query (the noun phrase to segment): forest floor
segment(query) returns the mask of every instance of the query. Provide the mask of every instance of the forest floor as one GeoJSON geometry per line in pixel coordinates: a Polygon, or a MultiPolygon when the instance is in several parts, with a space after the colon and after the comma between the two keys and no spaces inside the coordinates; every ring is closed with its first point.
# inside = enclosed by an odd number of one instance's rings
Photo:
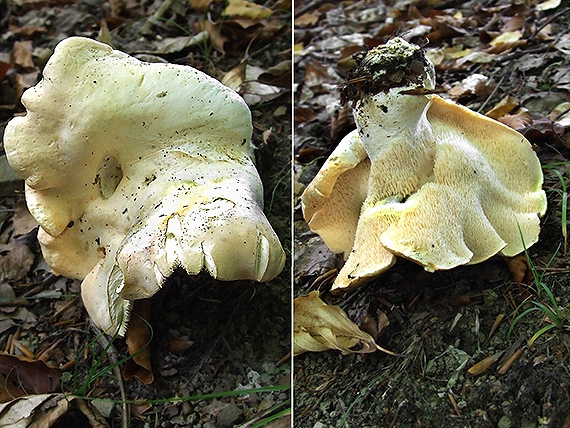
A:
{"type": "MultiPolygon", "coordinates": [[[[29,397],[34,393],[72,394],[87,397],[88,409],[94,407],[104,416],[100,426],[175,427],[289,426],[291,365],[286,357],[290,349],[291,135],[291,3],[286,0],[260,3],[235,2],[232,11],[223,2],[183,0],[147,1],[2,0],[0,6],[0,134],[10,118],[25,111],[20,102],[21,93],[41,79],[41,71],[57,42],[69,36],[85,36],[109,43],[115,48],[149,62],[167,62],[193,66],[228,84],[244,96],[252,111],[257,162],[265,192],[265,211],[286,250],[287,262],[282,274],[268,283],[215,281],[205,274],[193,278],[178,270],[152,300],[151,375],[126,380],[114,367],[117,361],[121,371],[131,362],[123,339],[106,338],[90,325],[80,298],[80,281],[53,276],[42,257],[36,237],[37,225],[24,206],[23,182],[3,176],[0,204],[0,350],[0,374],[0,403],[17,396],[29,397]],[[231,394],[241,389],[259,389],[258,393],[231,394]],[[48,375],[56,382],[45,382],[48,375]]],[[[84,426],[95,417],[78,404],[63,417],[53,417],[52,426],[84,426]]],[[[35,417],[47,419],[46,411],[54,407],[55,398],[50,405],[29,405],[35,417]]],[[[6,409],[0,411],[0,419],[6,416],[6,409]]]]}
{"type": "Polygon", "coordinates": [[[294,358],[294,412],[295,428],[388,427],[570,427],[570,265],[565,234],[567,186],[570,179],[570,141],[568,113],[570,97],[570,2],[549,2],[467,1],[414,1],[380,2],[364,0],[342,3],[300,1],[295,3],[295,191],[297,198],[341,138],[355,127],[349,107],[339,104],[339,86],[346,78],[348,57],[365,46],[373,48],[396,34],[426,47],[427,54],[435,63],[440,94],[483,114],[506,105],[498,116],[503,120],[526,118],[524,123],[509,122],[532,142],[543,168],[548,205],[538,242],[529,249],[530,265],[521,260],[524,277],[515,278],[504,259],[496,257],[480,264],[429,274],[420,266],[401,258],[387,273],[355,291],[341,297],[329,294],[330,281],[314,280],[343,265],[342,257],[332,254],[319,238],[308,229],[296,199],[294,228],[294,276],[296,297],[318,289],[326,303],[340,305],[355,323],[372,335],[380,346],[408,357],[400,358],[381,353],[343,355],[336,351],[303,354],[294,358]],[[548,316],[537,304],[559,311],[556,316],[548,316]],[[528,340],[544,328],[548,329],[529,345],[528,340]],[[526,309],[533,309],[515,322],[516,317],[526,309]]]}

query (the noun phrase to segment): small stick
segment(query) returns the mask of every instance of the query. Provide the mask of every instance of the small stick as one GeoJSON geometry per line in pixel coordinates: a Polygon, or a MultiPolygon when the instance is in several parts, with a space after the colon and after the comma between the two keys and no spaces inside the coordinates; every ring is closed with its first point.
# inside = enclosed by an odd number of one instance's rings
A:
{"type": "Polygon", "coordinates": [[[45,348],[36,354],[36,359],[44,361],[47,361],[52,350],[53,351],[62,341],[62,339],[59,339],[51,345],[49,347],[45,348]]]}
{"type": "Polygon", "coordinates": [[[15,347],[16,348],[26,357],[31,359],[35,359],[35,354],[28,348],[20,342],[18,340],[14,340],[13,343],[15,347]]]}

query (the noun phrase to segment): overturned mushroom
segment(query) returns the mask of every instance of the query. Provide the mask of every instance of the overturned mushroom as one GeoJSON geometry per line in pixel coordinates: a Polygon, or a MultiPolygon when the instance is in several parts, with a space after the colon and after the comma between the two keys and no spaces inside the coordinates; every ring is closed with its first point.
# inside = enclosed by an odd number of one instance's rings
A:
{"type": "Polygon", "coordinates": [[[30,211],[41,226],[38,236],[46,260],[55,273],[83,280],[82,296],[92,320],[107,333],[125,333],[131,301],[153,296],[176,267],[182,267],[191,275],[203,270],[220,280],[248,279],[267,282],[283,270],[284,254],[278,239],[262,211],[262,184],[252,161],[253,151],[251,143],[252,125],[249,109],[239,95],[203,73],[190,67],[167,64],[147,64],[94,40],[74,37],[61,41],[45,68],[43,80],[24,94],[22,100],[28,115],[10,120],[5,132],[5,147],[10,164],[26,181],[26,197],[30,211]]]}
{"type": "Polygon", "coordinates": [[[461,265],[479,263],[498,253],[509,257],[520,252],[537,241],[539,232],[539,219],[546,211],[546,196],[541,189],[543,178],[539,162],[528,141],[517,132],[493,120],[434,95],[435,75],[433,64],[425,57],[422,48],[395,37],[385,45],[357,55],[357,64],[343,90],[343,98],[352,102],[357,129],[342,140],[302,195],[304,215],[311,229],[318,233],[333,251],[344,254],[346,262],[335,281],[333,291],[344,291],[374,278],[393,265],[396,254],[413,260],[429,271],[448,269],[461,265]]]}

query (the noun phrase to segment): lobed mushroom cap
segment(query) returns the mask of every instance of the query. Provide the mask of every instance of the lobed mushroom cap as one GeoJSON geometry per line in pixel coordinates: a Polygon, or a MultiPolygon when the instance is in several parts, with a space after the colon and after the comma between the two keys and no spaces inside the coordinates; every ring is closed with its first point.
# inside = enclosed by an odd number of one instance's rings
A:
{"type": "Polygon", "coordinates": [[[10,164],[26,181],[26,198],[30,211],[40,224],[39,238],[45,258],[56,273],[84,280],[82,286],[84,303],[95,323],[106,331],[124,333],[131,300],[152,296],[177,266],[192,274],[205,270],[218,279],[267,281],[277,275],[284,266],[284,254],[278,239],[262,212],[262,184],[252,160],[252,123],[248,107],[238,94],[202,72],[186,66],[144,63],[107,45],[85,38],[73,37],[60,42],[45,68],[42,81],[21,97],[28,114],[10,121],[5,132],[5,147],[10,164]]]}
{"type": "Polygon", "coordinates": [[[432,96],[426,113],[436,144],[433,166],[433,181],[423,185],[403,203],[402,216],[382,234],[381,243],[391,251],[420,263],[429,271],[449,269],[459,265],[479,263],[498,253],[507,256],[514,256],[524,250],[523,242],[528,247],[537,242],[540,229],[539,218],[546,212],[546,197],[542,190],[543,176],[540,164],[530,144],[521,134],[498,122],[437,96],[432,96]]]}
{"type": "Polygon", "coordinates": [[[335,253],[344,253],[347,257],[353,246],[355,234],[361,207],[366,197],[370,163],[365,150],[361,144],[358,133],[356,129],[345,137],[329,157],[314,179],[307,187],[301,197],[302,209],[306,220],[312,230],[320,235],[328,247],[335,253]]]}
{"type": "Polygon", "coordinates": [[[431,271],[481,262],[498,253],[508,256],[517,254],[538,240],[540,218],[546,211],[546,197],[542,188],[543,177],[539,161],[530,144],[522,135],[502,124],[430,93],[435,83],[433,66],[418,47],[397,38],[356,58],[357,66],[349,75],[350,80],[343,90],[343,99],[352,101],[357,130],[341,142],[302,195],[304,214],[310,228],[321,235],[332,251],[345,253],[346,262],[336,279],[332,291],[346,291],[374,278],[392,266],[397,255],[411,259],[431,271]]]}

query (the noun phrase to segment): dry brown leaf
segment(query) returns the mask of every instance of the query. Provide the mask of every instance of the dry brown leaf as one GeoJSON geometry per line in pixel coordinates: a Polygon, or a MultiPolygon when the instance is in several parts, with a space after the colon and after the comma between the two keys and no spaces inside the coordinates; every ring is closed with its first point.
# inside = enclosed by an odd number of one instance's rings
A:
{"type": "Polygon", "coordinates": [[[374,318],[367,314],[364,319],[360,325],[360,329],[367,333],[376,341],[380,335],[385,328],[389,326],[390,322],[388,318],[384,312],[379,309],[376,311],[377,319],[374,318]]]}
{"type": "Polygon", "coordinates": [[[210,41],[219,52],[225,53],[225,49],[224,47],[229,40],[230,39],[222,34],[222,28],[221,24],[214,23],[208,20],[206,20],[203,25],[206,32],[210,41]]]}
{"type": "Polygon", "coordinates": [[[34,261],[34,255],[27,245],[18,241],[16,241],[9,244],[0,245],[0,280],[5,281],[16,281],[25,277],[29,271],[34,261]]]}
{"type": "Polygon", "coordinates": [[[169,346],[169,352],[179,355],[182,354],[192,347],[194,343],[193,341],[186,339],[176,339],[178,340],[174,340],[170,341],[169,346]]]}
{"type": "Polygon", "coordinates": [[[488,337],[490,338],[496,331],[502,323],[506,317],[506,314],[502,313],[498,315],[497,316],[492,326],[488,337]]]}
{"type": "Polygon", "coordinates": [[[553,121],[546,117],[534,120],[532,124],[519,130],[520,133],[528,139],[531,143],[535,142],[544,142],[544,140],[549,140],[559,142],[565,133],[565,129],[563,125],[553,121]]]}
{"type": "Polygon", "coordinates": [[[305,107],[297,106],[294,110],[294,123],[297,124],[310,122],[316,119],[318,115],[313,108],[309,107],[305,107]]]}
{"type": "Polygon", "coordinates": [[[74,421],[78,420],[77,413],[83,415],[87,420],[88,426],[92,428],[106,428],[109,426],[105,420],[95,408],[80,398],[61,394],[43,394],[39,395],[32,395],[18,398],[0,405],[0,420],[3,422],[2,427],[21,428],[48,428],[56,426],[61,426],[62,422],[61,418],[72,414],[71,419],[66,420],[66,426],[74,421]]]}
{"type": "Polygon", "coordinates": [[[5,77],[7,72],[9,71],[12,66],[12,64],[8,62],[0,61],[0,82],[2,82],[3,81],[5,77]]]}
{"type": "Polygon", "coordinates": [[[243,18],[250,19],[254,21],[259,21],[267,18],[273,13],[271,9],[246,0],[229,0],[228,4],[223,13],[224,16],[237,17],[243,18]]]}
{"type": "Polygon", "coordinates": [[[314,26],[318,21],[320,16],[320,12],[312,12],[310,13],[306,13],[295,18],[294,23],[295,27],[299,28],[306,27],[314,26]]]}
{"type": "Polygon", "coordinates": [[[239,92],[244,81],[246,77],[245,75],[246,69],[246,62],[240,62],[237,66],[233,68],[225,74],[221,80],[223,84],[229,87],[237,92],[239,92]]]}
{"type": "Polygon", "coordinates": [[[320,62],[315,61],[305,63],[305,76],[304,83],[309,87],[320,85],[323,83],[332,82],[333,79],[329,72],[326,66],[320,62]]]}
{"type": "Polygon", "coordinates": [[[21,386],[27,393],[42,394],[55,390],[59,385],[59,380],[62,374],[62,370],[52,367],[43,361],[9,354],[0,351],[0,373],[7,375],[7,382],[13,382],[17,385],[21,386]]]}
{"type": "Polygon", "coordinates": [[[521,14],[516,15],[511,17],[503,17],[504,24],[501,28],[501,31],[506,32],[512,32],[517,30],[521,30],[524,26],[525,22],[525,16],[521,14]]]}
{"type": "Polygon", "coordinates": [[[552,120],[558,123],[566,128],[570,127],[570,102],[563,102],[555,107],[551,112],[548,117],[552,120]]]}
{"type": "Polygon", "coordinates": [[[16,90],[16,98],[19,102],[24,91],[29,88],[33,86],[38,82],[39,77],[39,73],[38,69],[28,73],[16,73],[15,85],[14,86],[16,90]]]}
{"type": "Polygon", "coordinates": [[[18,385],[14,385],[10,382],[7,382],[5,377],[0,374],[0,403],[5,403],[15,398],[16,397],[20,397],[26,395],[25,391],[22,390],[18,385]]]}
{"type": "Polygon", "coordinates": [[[136,403],[138,404],[133,403],[130,405],[131,415],[136,418],[141,419],[142,419],[144,414],[152,408],[152,404],[151,404],[147,402],[142,402],[144,403],[136,403]]]}
{"type": "Polygon", "coordinates": [[[16,35],[21,36],[28,38],[47,31],[44,26],[26,26],[20,27],[13,25],[9,25],[9,30],[16,35]]]}
{"type": "Polygon", "coordinates": [[[383,330],[390,325],[390,322],[388,317],[385,312],[384,312],[377,308],[376,312],[378,321],[378,330],[381,334],[383,330]]]}
{"type": "Polygon", "coordinates": [[[208,38],[218,51],[224,53],[227,51],[236,51],[246,46],[254,39],[258,41],[271,39],[283,29],[272,21],[262,24],[257,21],[244,18],[237,18],[214,23],[208,20],[202,23],[202,27],[199,31],[204,30],[207,32],[208,38]]]}
{"type": "Polygon", "coordinates": [[[12,218],[12,223],[14,230],[14,235],[15,237],[26,234],[31,231],[38,226],[37,220],[30,214],[25,202],[21,200],[14,208],[14,212],[12,218]]]}
{"type": "Polygon", "coordinates": [[[270,68],[260,74],[258,78],[259,82],[264,84],[281,87],[282,88],[291,89],[292,85],[292,60],[285,60],[270,68]]]}
{"type": "Polygon", "coordinates": [[[486,116],[496,119],[510,113],[520,105],[518,99],[512,96],[508,95],[501,100],[498,104],[486,113],[486,116]]]}
{"type": "Polygon", "coordinates": [[[13,53],[12,55],[14,64],[16,65],[18,69],[33,69],[35,66],[33,62],[32,56],[33,46],[31,41],[15,41],[13,48],[13,53]]]}
{"type": "Polygon", "coordinates": [[[498,121],[516,130],[524,128],[532,124],[532,117],[526,110],[520,109],[514,114],[507,114],[501,117],[497,118],[498,121]]]}
{"type": "Polygon", "coordinates": [[[358,328],[339,306],[329,306],[320,299],[319,291],[313,291],[307,296],[301,296],[294,299],[294,356],[306,352],[319,352],[334,349],[340,350],[344,354],[356,352],[363,353],[373,352],[378,348],[372,337],[358,328]],[[362,348],[357,350],[349,349],[358,345],[362,348]]]}
{"type": "Polygon", "coordinates": [[[525,256],[522,254],[512,257],[506,257],[505,259],[510,272],[511,272],[514,281],[518,283],[523,283],[530,273],[525,256]]]}
{"type": "Polygon", "coordinates": [[[147,299],[142,299],[134,302],[131,318],[125,339],[127,344],[128,351],[132,358],[127,360],[123,373],[123,377],[127,380],[131,379],[135,377],[146,384],[152,383],[154,379],[152,368],[150,345],[150,341],[152,337],[152,332],[147,320],[150,319],[152,304],[151,300],[147,299]]]}

